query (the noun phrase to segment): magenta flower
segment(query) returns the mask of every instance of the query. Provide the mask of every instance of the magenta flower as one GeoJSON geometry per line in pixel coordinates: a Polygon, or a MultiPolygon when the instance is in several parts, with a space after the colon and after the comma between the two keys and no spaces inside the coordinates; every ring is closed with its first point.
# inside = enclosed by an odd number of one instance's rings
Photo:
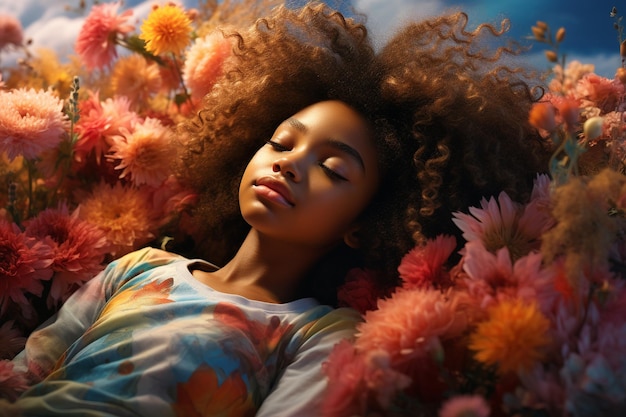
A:
{"type": "Polygon", "coordinates": [[[126,22],[132,14],[132,10],[127,10],[119,15],[117,13],[121,3],[116,1],[115,3],[103,3],[98,5],[94,5],[84,23],[78,36],[75,46],[75,50],[85,63],[89,70],[107,67],[117,56],[116,43],[118,35],[122,35],[131,31],[135,28],[126,22]]]}
{"type": "Polygon", "coordinates": [[[0,260],[0,316],[2,316],[8,308],[11,302],[28,309],[29,302],[25,294],[41,295],[43,288],[42,281],[49,280],[52,276],[53,272],[50,267],[53,261],[51,248],[42,242],[23,234],[16,225],[5,221],[0,221],[0,260]]]}
{"type": "Polygon", "coordinates": [[[69,214],[67,206],[62,205],[57,209],[46,209],[35,218],[28,221],[25,233],[28,236],[47,243],[52,248],[53,260],[51,268],[55,273],[52,283],[48,300],[48,307],[53,308],[66,300],[72,292],[103,269],[103,263],[108,245],[104,232],[94,225],[79,218],[77,212],[69,214]]]}

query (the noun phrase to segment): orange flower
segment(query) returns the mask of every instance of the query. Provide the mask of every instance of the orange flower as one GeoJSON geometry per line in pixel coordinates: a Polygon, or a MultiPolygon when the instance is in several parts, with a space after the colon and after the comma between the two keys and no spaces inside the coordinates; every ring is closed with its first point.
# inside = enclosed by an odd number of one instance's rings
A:
{"type": "Polygon", "coordinates": [[[529,123],[535,127],[535,128],[545,130],[551,132],[556,128],[555,108],[551,103],[545,102],[538,102],[533,105],[530,111],[529,116],[529,123]]]}
{"type": "Polygon", "coordinates": [[[489,318],[478,325],[476,330],[470,337],[469,348],[475,351],[475,358],[479,361],[488,365],[498,365],[502,373],[528,370],[536,363],[542,360],[544,356],[544,350],[550,343],[548,332],[550,325],[549,321],[539,310],[535,303],[527,303],[522,300],[517,299],[509,301],[506,300],[489,309],[489,318]]]}
{"type": "Polygon", "coordinates": [[[158,92],[162,87],[161,73],[157,65],[149,62],[140,55],[130,55],[118,60],[113,70],[111,77],[111,84],[114,94],[118,96],[126,96],[132,103],[139,103],[143,102],[158,92]]]}
{"type": "Polygon", "coordinates": [[[146,49],[151,52],[157,55],[167,53],[180,54],[190,41],[192,28],[191,21],[183,9],[173,4],[169,4],[164,6],[153,9],[141,27],[141,33],[138,37],[146,42],[146,49]]]}

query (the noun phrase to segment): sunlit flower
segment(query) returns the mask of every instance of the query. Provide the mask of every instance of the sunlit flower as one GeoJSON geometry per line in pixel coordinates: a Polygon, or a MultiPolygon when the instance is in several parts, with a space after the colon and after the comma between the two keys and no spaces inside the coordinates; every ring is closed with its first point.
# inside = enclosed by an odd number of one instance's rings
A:
{"type": "Polygon", "coordinates": [[[118,182],[112,186],[102,182],[92,190],[91,194],[81,202],[79,214],[80,218],[96,225],[103,230],[110,246],[109,251],[115,257],[121,256],[146,244],[155,237],[155,233],[159,223],[158,218],[160,214],[156,208],[152,207],[150,194],[146,190],[124,186],[118,182]]]}
{"type": "Polygon", "coordinates": [[[131,25],[126,23],[128,19],[132,14],[132,9],[127,10],[118,16],[118,10],[121,4],[120,2],[98,4],[93,6],[89,15],[83,24],[75,45],[75,50],[84,61],[88,69],[94,69],[106,67],[117,57],[116,44],[118,36],[128,33],[135,28],[131,25]]]}
{"type": "Polygon", "coordinates": [[[23,29],[21,24],[19,20],[12,16],[4,14],[0,14],[0,51],[4,49],[9,46],[21,46],[23,43],[23,29]]]}
{"type": "Polygon", "coordinates": [[[12,302],[18,305],[29,305],[26,294],[41,295],[43,288],[42,281],[49,280],[54,272],[50,267],[52,263],[52,251],[47,245],[22,233],[18,227],[5,221],[0,221],[0,271],[0,316],[2,316],[12,302]]]}
{"type": "Polygon", "coordinates": [[[440,235],[433,239],[429,239],[424,246],[417,246],[406,254],[403,258],[398,268],[399,274],[404,283],[403,286],[406,288],[429,286],[433,285],[438,288],[442,286],[449,286],[450,282],[449,274],[444,265],[456,247],[456,239],[452,236],[440,235]]]}
{"type": "Polygon", "coordinates": [[[403,361],[409,358],[421,357],[428,353],[439,345],[441,340],[458,336],[465,330],[472,317],[470,302],[462,291],[450,291],[444,292],[430,288],[416,288],[411,290],[398,290],[389,297],[378,301],[378,309],[366,312],[364,322],[358,325],[358,338],[355,344],[357,348],[363,351],[370,351],[382,349],[390,354],[392,361],[403,361]]]}
{"type": "Polygon", "coordinates": [[[26,339],[17,328],[14,327],[15,323],[13,320],[9,320],[0,325],[0,359],[11,359],[24,348],[26,339]]]}
{"type": "Polygon", "coordinates": [[[545,350],[550,344],[550,337],[548,333],[550,322],[539,310],[536,304],[517,299],[504,300],[490,308],[488,319],[480,323],[470,337],[469,348],[475,351],[475,358],[482,363],[489,365],[497,365],[502,373],[523,371],[530,369],[545,357],[545,350]]]}
{"type": "Polygon", "coordinates": [[[53,262],[50,268],[56,273],[52,282],[49,297],[49,307],[56,306],[65,301],[69,295],[86,281],[96,275],[102,268],[107,244],[104,233],[98,227],[78,218],[78,212],[70,214],[66,205],[62,205],[57,209],[50,208],[43,211],[27,223],[25,234],[32,237],[45,242],[53,249],[53,262]]]}
{"type": "Polygon", "coordinates": [[[50,91],[40,91],[21,89],[15,89],[8,91],[0,91],[0,152],[5,151],[11,160],[21,155],[28,159],[34,159],[46,150],[51,149],[59,144],[65,135],[68,124],[68,118],[63,112],[63,102],[50,91]]]}
{"type": "Polygon", "coordinates": [[[222,73],[223,63],[231,54],[232,44],[221,32],[214,32],[203,38],[197,39],[186,54],[186,58],[183,76],[186,85],[190,90],[193,97],[197,99],[201,98],[211,90],[217,79],[222,73]]]}
{"type": "Polygon", "coordinates": [[[111,147],[109,158],[120,161],[116,168],[122,171],[119,178],[129,176],[134,184],[138,185],[145,184],[155,187],[159,186],[169,175],[167,168],[170,164],[174,150],[174,136],[172,130],[165,126],[157,119],[148,118],[142,123],[136,123],[131,131],[126,130],[122,131],[123,136],[113,137],[114,143],[111,147]]]}
{"type": "Polygon", "coordinates": [[[161,73],[157,65],[147,61],[144,57],[135,54],[120,58],[116,63],[113,69],[111,77],[111,86],[115,94],[119,96],[126,96],[132,103],[141,103],[158,92],[162,87],[161,73]]]}
{"type": "Polygon", "coordinates": [[[482,396],[474,395],[459,395],[451,398],[444,403],[439,411],[439,417],[490,417],[490,407],[482,396]]]}
{"type": "Polygon", "coordinates": [[[163,6],[159,6],[153,9],[141,26],[141,33],[139,37],[146,42],[146,49],[156,55],[171,53],[175,55],[181,53],[190,42],[192,29],[191,25],[191,21],[188,16],[182,8],[174,4],[168,4],[163,6]]]}
{"type": "Polygon", "coordinates": [[[29,385],[25,374],[14,370],[14,364],[8,360],[0,360],[0,399],[5,399],[11,402],[16,400],[22,392],[26,391],[29,385]]]}

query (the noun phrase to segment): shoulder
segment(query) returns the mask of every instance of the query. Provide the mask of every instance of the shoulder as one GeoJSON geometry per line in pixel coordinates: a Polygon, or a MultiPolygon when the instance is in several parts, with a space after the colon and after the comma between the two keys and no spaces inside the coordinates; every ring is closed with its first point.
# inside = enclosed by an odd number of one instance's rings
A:
{"type": "Polygon", "coordinates": [[[106,268],[105,273],[110,275],[114,275],[118,277],[122,276],[128,279],[155,268],[181,261],[186,261],[187,259],[180,255],[150,247],[148,247],[129,253],[111,262],[106,268]]]}
{"type": "Polygon", "coordinates": [[[330,309],[328,312],[312,322],[310,326],[306,329],[305,338],[307,339],[315,335],[337,333],[345,335],[353,334],[356,330],[357,324],[362,321],[362,317],[356,310],[349,308],[339,308],[335,309],[330,309]]]}

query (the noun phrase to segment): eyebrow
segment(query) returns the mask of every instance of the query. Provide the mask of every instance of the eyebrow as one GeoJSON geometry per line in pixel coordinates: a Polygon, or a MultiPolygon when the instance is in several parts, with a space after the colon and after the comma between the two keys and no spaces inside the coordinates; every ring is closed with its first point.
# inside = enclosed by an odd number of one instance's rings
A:
{"type": "MultiPolygon", "coordinates": [[[[365,165],[363,160],[360,154],[356,149],[349,145],[341,141],[330,138],[325,141],[325,144],[330,146],[343,152],[351,157],[359,164],[363,171],[365,171],[365,165]]],[[[293,118],[289,118],[286,122],[292,127],[301,132],[306,133],[308,130],[307,126],[297,119],[293,118]]]]}

